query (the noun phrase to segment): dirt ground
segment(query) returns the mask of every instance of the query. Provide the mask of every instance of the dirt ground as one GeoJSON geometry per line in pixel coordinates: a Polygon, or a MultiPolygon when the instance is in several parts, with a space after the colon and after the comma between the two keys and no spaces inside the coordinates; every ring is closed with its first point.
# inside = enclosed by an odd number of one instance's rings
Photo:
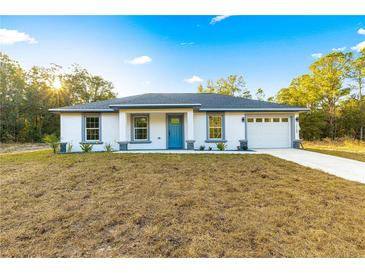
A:
{"type": "Polygon", "coordinates": [[[0,155],[0,202],[1,206],[0,239],[0,257],[365,257],[365,185],[348,181],[267,155],[229,155],[123,154],[99,153],[56,155],[46,151],[0,155]]]}
{"type": "Polygon", "coordinates": [[[50,149],[48,145],[43,143],[0,143],[0,154],[3,153],[9,153],[26,152],[42,150],[50,149]]]}

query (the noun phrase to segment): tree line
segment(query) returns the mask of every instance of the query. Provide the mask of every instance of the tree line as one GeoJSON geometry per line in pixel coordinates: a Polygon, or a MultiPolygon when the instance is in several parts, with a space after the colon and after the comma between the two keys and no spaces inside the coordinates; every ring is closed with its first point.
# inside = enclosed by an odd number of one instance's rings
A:
{"type": "MultiPolygon", "coordinates": [[[[275,96],[267,98],[268,101],[292,105],[307,107],[309,111],[300,115],[301,137],[306,140],[317,140],[328,137],[334,139],[340,137],[350,137],[356,139],[364,140],[365,128],[365,96],[364,92],[365,80],[365,48],[360,53],[355,55],[349,52],[333,52],[318,59],[309,66],[309,72],[293,79],[288,87],[280,89],[275,96]]],[[[198,92],[205,93],[216,93],[252,98],[250,91],[246,87],[244,80],[242,76],[230,75],[226,79],[222,78],[217,81],[208,81],[206,86],[199,85],[198,92]]],[[[265,100],[265,94],[262,89],[258,89],[256,93],[256,99],[261,100],[265,100]]]]}
{"type": "Polygon", "coordinates": [[[93,75],[85,69],[76,64],[72,66],[65,72],[61,66],[52,64],[48,67],[43,67],[35,66],[27,70],[21,67],[19,63],[13,60],[5,54],[0,52],[0,142],[39,142],[46,134],[55,134],[59,135],[59,116],[49,112],[48,109],[69,105],[79,104],[114,98],[116,97],[112,83],[99,76],[93,75]]]}
{"type": "MultiPolygon", "coordinates": [[[[309,111],[300,115],[301,137],[306,140],[316,140],[328,137],[333,139],[346,136],[363,140],[365,133],[365,97],[364,93],[365,75],[365,48],[360,53],[355,55],[347,52],[334,52],[320,58],[310,65],[308,72],[293,79],[288,87],[283,88],[274,96],[267,98],[263,90],[259,88],[253,96],[247,88],[243,76],[233,75],[213,81],[209,79],[206,84],[198,86],[198,93],[216,93],[237,96],[293,105],[307,107],[309,111]]],[[[0,142],[39,142],[47,134],[59,134],[59,117],[49,112],[48,109],[69,105],[79,104],[115,98],[116,94],[112,83],[99,76],[93,75],[85,69],[76,64],[65,71],[62,67],[52,64],[48,67],[35,66],[26,70],[8,56],[0,52],[0,142]]]]}

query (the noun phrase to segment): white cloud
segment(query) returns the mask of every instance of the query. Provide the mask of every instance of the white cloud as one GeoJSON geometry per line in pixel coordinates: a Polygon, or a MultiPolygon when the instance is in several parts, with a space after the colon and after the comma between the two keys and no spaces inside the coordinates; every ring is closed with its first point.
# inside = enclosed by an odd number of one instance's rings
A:
{"type": "Polygon", "coordinates": [[[355,46],[351,47],[351,50],[360,52],[364,47],[365,49],[365,41],[363,41],[359,43],[355,46]]]}
{"type": "Polygon", "coordinates": [[[332,48],[332,51],[342,51],[346,50],[346,49],[345,45],[344,47],[336,48],[332,48]]]}
{"type": "Polygon", "coordinates": [[[14,44],[18,42],[25,42],[31,44],[35,44],[37,43],[36,39],[23,32],[20,32],[16,30],[2,29],[0,29],[0,45],[10,45],[14,44]]]}
{"type": "Polygon", "coordinates": [[[201,77],[194,75],[192,77],[184,80],[186,82],[192,84],[198,82],[202,82],[203,80],[201,77]]]}
{"type": "Polygon", "coordinates": [[[134,65],[140,65],[144,64],[149,63],[152,61],[152,58],[148,56],[138,56],[140,57],[136,57],[130,60],[127,60],[126,63],[134,65]]]}
{"type": "Polygon", "coordinates": [[[361,35],[365,35],[365,29],[363,28],[359,28],[361,29],[358,29],[357,33],[361,35]]]}
{"type": "Polygon", "coordinates": [[[316,59],[320,58],[324,55],[321,53],[313,53],[311,56],[316,59]]]}
{"type": "Polygon", "coordinates": [[[220,16],[216,16],[212,18],[209,24],[213,25],[214,24],[223,20],[231,16],[227,15],[218,15],[220,16]]]}
{"type": "Polygon", "coordinates": [[[179,44],[182,46],[186,46],[193,45],[196,43],[192,42],[183,42],[179,44]]]}

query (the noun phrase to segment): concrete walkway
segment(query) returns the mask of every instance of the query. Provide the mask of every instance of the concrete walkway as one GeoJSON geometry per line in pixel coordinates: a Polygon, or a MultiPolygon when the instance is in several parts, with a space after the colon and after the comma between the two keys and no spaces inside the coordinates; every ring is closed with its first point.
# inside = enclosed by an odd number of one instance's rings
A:
{"type": "Polygon", "coordinates": [[[114,153],[140,153],[144,154],[149,153],[168,154],[257,154],[257,152],[253,150],[243,151],[236,151],[238,150],[233,151],[229,150],[223,151],[211,150],[213,151],[203,150],[205,151],[195,150],[129,150],[127,151],[117,151],[114,153]]]}
{"type": "Polygon", "coordinates": [[[328,155],[309,151],[294,149],[256,149],[257,153],[262,153],[267,154],[303,165],[311,168],[318,169],[333,175],[349,180],[360,182],[365,184],[365,163],[358,161],[345,158],[328,155]]]}

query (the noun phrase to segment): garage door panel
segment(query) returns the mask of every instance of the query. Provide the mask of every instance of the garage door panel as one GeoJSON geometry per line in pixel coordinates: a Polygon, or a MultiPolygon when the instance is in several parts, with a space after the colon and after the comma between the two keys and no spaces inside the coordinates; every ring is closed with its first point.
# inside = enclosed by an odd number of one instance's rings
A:
{"type": "Polygon", "coordinates": [[[285,148],[290,147],[290,129],[289,120],[286,116],[284,119],[280,118],[280,122],[273,122],[278,120],[273,117],[257,117],[257,123],[255,117],[248,120],[253,122],[247,122],[247,130],[248,148],[285,148]]]}

